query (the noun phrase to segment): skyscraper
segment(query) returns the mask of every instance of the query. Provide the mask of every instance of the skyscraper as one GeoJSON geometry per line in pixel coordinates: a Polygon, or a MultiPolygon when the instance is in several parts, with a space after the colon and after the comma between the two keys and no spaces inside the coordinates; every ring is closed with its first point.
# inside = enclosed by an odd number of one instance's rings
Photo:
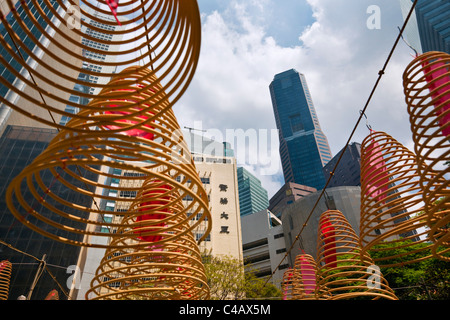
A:
{"type": "MultiPolygon", "coordinates": [[[[55,26],[76,42],[80,42],[80,37],[69,30],[68,26],[61,22],[60,18],[55,17],[52,11],[51,6],[61,17],[66,17],[67,12],[58,3],[53,1],[50,7],[44,0],[28,3],[25,7],[20,0],[11,1],[15,7],[15,13],[21,17],[22,22],[36,39],[32,39],[24,30],[24,26],[17,20],[6,1],[0,0],[0,9],[11,27],[13,34],[0,22],[0,38],[3,42],[0,46],[0,55],[4,60],[0,65],[0,77],[5,81],[13,85],[19,90],[39,101],[45,98],[45,103],[63,111],[66,105],[45,95],[41,96],[41,92],[47,92],[65,99],[69,99],[69,93],[56,88],[45,81],[39,81],[40,92],[15,76],[8,68],[12,68],[26,79],[31,81],[30,72],[23,67],[24,63],[35,70],[37,74],[48,75],[48,78],[64,87],[73,87],[74,83],[69,80],[50,73],[46,67],[36,62],[19,43],[17,38],[13,41],[13,37],[17,36],[27,49],[44,62],[56,68],[72,79],[76,76],[76,71],[62,64],[43,51],[42,46],[63,60],[70,62],[77,66],[81,66],[82,62],[77,60],[59,47],[58,43],[69,50],[74,51],[81,50],[59,33],[53,31],[52,27],[47,26],[43,15],[38,11],[37,6],[43,11],[47,19],[51,19],[55,26]],[[53,33],[52,42],[43,34],[29,16],[30,13],[49,35],[53,33]]],[[[19,106],[23,109],[42,118],[50,118],[48,111],[24,97],[20,96],[15,92],[4,85],[0,85],[0,136],[8,125],[18,125],[49,128],[45,124],[24,116],[11,108],[8,104],[19,106]]],[[[62,115],[54,113],[53,117],[58,123],[62,115]]],[[[65,5],[69,6],[68,1],[64,1],[65,5]]]]}
{"type": "Polygon", "coordinates": [[[239,193],[239,200],[241,216],[247,215],[256,212],[267,209],[269,205],[268,195],[267,191],[263,188],[259,179],[258,179],[247,170],[240,166],[237,170],[237,174],[239,193]]]}
{"type": "Polygon", "coordinates": [[[322,168],[332,157],[326,136],[322,132],[312,99],[306,81],[305,76],[293,69],[277,74],[269,86],[277,128],[279,129],[280,147],[280,154],[285,182],[292,182],[320,189],[324,187],[325,183],[325,179],[322,168]]]}
{"type": "MultiPolygon", "coordinates": [[[[361,160],[361,143],[354,142],[348,145],[327,187],[348,186],[360,186],[361,184],[360,180],[361,160]]],[[[328,179],[343,151],[343,149],[339,151],[331,161],[325,165],[323,169],[326,177],[328,179]]]]}
{"type": "MultiPolygon", "coordinates": [[[[43,273],[32,293],[31,299],[43,300],[53,288],[58,290],[60,298],[66,300],[65,296],[60,290],[58,283],[65,284],[68,278],[67,269],[77,263],[80,247],[75,246],[55,241],[36,232],[20,222],[10,213],[6,203],[6,191],[11,181],[15,177],[40,154],[46,149],[49,143],[58,133],[56,129],[15,126],[8,125],[0,139],[0,206],[0,238],[8,244],[22,252],[17,251],[0,244],[0,253],[1,259],[6,259],[13,263],[13,270],[10,287],[9,300],[15,300],[19,296],[28,294],[38,270],[39,263],[29,256],[30,255],[40,259],[44,257],[48,268],[52,275],[47,271],[43,273]]],[[[52,191],[66,201],[84,206],[91,206],[93,198],[87,198],[63,184],[51,174],[44,174],[42,178],[45,185],[52,186],[52,191]]],[[[56,214],[37,201],[32,201],[32,208],[50,220],[55,221],[56,214]]],[[[64,210],[68,214],[79,215],[79,211],[68,209],[55,202],[53,198],[45,196],[43,203],[64,210]]],[[[85,185],[81,181],[65,173],[61,180],[81,188],[85,185]]],[[[80,176],[93,180],[97,179],[97,175],[84,168],[80,168],[80,176]]],[[[65,224],[70,227],[78,228],[82,227],[76,222],[69,219],[59,219],[58,223],[65,224]]],[[[32,220],[47,232],[55,232],[50,225],[32,220]]],[[[32,199],[31,191],[26,188],[23,193],[24,199],[32,199]]],[[[21,208],[21,215],[27,219],[32,219],[26,209],[21,208]]],[[[63,237],[68,235],[60,229],[56,234],[63,237]]],[[[79,235],[78,241],[82,241],[82,235],[79,235]]],[[[85,215],[80,217],[85,219],[89,216],[85,215]]],[[[12,200],[17,203],[15,196],[12,200]]]]}
{"type": "MultiPolygon", "coordinates": [[[[431,51],[440,51],[450,53],[450,2],[447,0],[419,0],[405,30],[406,37],[409,43],[419,54],[431,51]]],[[[414,0],[400,0],[400,4],[403,16],[404,20],[411,9],[414,0]]]]}

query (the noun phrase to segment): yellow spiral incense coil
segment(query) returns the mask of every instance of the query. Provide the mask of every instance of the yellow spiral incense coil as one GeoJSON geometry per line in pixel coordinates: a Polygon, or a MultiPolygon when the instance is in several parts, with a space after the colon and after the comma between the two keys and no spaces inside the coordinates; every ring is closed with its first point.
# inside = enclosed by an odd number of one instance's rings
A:
{"type": "Polygon", "coordinates": [[[293,268],[288,268],[283,274],[282,282],[281,284],[282,294],[283,300],[291,300],[294,298],[293,294],[293,290],[294,272],[293,268]]]}
{"type": "Polygon", "coordinates": [[[363,298],[376,300],[381,299],[397,300],[397,298],[388,285],[378,268],[367,253],[362,253],[359,243],[359,238],[356,234],[343,214],[337,210],[327,210],[320,217],[319,223],[317,259],[318,270],[317,277],[318,281],[316,286],[327,289],[322,291],[318,298],[324,298],[330,300],[336,300],[358,298],[363,298]]]}
{"type": "Polygon", "coordinates": [[[171,186],[151,178],[144,182],[142,189],[129,209],[131,213],[123,218],[123,226],[116,231],[123,236],[112,241],[111,248],[107,249],[94,278],[91,283],[91,288],[86,294],[86,299],[99,300],[156,300],[160,299],[169,300],[196,300],[209,298],[209,289],[199,249],[191,232],[185,232],[190,229],[186,214],[179,214],[185,210],[179,197],[171,186]]]}
{"type": "MultiPolygon", "coordinates": [[[[71,94],[86,99],[92,99],[91,93],[75,90],[75,85],[86,86],[96,91],[115,86],[107,83],[109,78],[133,65],[140,65],[137,71],[140,75],[139,82],[144,82],[157,74],[163,90],[152,94],[162,104],[170,100],[172,104],[176,103],[186,90],[193,78],[198,62],[201,39],[201,24],[198,6],[196,0],[182,0],[148,1],[138,0],[120,1],[117,10],[120,26],[113,16],[105,0],[100,0],[93,3],[86,1],[81,7],[78,0],[35,0],[21,1],[5,0],[0,12],[0,21],[8,36],[0,36],[0,46],[6,50],[0,57],[0,63],[7,71],[0,76],[0,84],[23,99],[20,105],[14,104],[14,99],[0,96],[0,102],[28,117],[51,126],[64,129],[63,125],[53,121],[49,116],[48,111],[56,118],[64,116],[89,120],[84,113],[73,114],[60,107],[67,105],[80,110],[100,111],[96,105],[89,106],[69,100],[71,94]],[[33,113],[24,105],[30,105],[37,109],[33,113]],[[148,73],[140,74],[141,70],[152,70],[148,73]],[[100,78],[98,81],[91,81],[90,78],[100,78]],[[81,73],[89,78],[79,77],[81,73]],[[163,91],[165,98],[160,98],[163,91]]],[[[80,127],[71,127],[66,130],[80,130],[80,127]]],[[[96,96],[103,100],[103,92],[96,96]]],[[[122,93],[122,97],[126,99],[126,93],[122,93]]],[[[170,107],[166,105],[161,112],[170,107]]]]}
{"type": "Polygon", "coordinates": [[[374,131],[363,140],[361,147],[361,206],[360,237],[363,253],[372,251],[374,256],[381,252],[381,258],[374,258],[375,263],[380,266],[399,266],[431,258],[431,244],[427,241],[426,220],[419,173],[415,155],[387,133],[374,131]]]}
{"type": "MultiPolygon", "coordinates": [[[[194,216],[199,217],[190,226],[191,231],[201,223],[206,222],[205,233],[198,241],[203,240],[211,231],[211,223],[208,199],[177,121],[171,108],[166,109],[165,105],[144,103],[147,93],[140,83],[127,82],[116,90],[129,92],[131,97],[127,100],[117,98],[117,91],[106,89],[109,99],[94,99],[90,104],[102,104],[104,109],[103,114],[110,120],[103,122],[97,121],[97,113],[88,115],[93,120],[87,123],[79,118],[72,119],[66,126],[85,128],[79,131],[62,130],[51,142],[47,149],[40,155],[13,180],[7,190],[7,204],[12,214],[20,221],[35,231],[55,240],[75,245],[93,247],[108,247],[107,241],[98,239],[118,238],[122,236],[114,231],[118,228],[126,226],[120,217],[129,213],[112,211],[103,204],[119,200],[130,205],[145,179],[152,177],[170,185],[181,199],[188,197],[193,200],[179,214],[186,214],[185,220],[190,220],[194,216]],[[139,104],[140,114],[139,118],[130,115],[135,108],[139,104]],[[147,121],[150,114],[159,114],[151,122],[147,121]],[[86,130],[95,123],[98,130],[86,130]],[[136,127],[136,124],[141,119],[146,123],[136,127]],[[124,113],[129,117],[125,120],[119,117],[124,113]],[[129,100],[134,100],[128,105],[130,109],[125,109],[129,100]]],[[[118,74],[113,78],[112,82],[120,82],[124,75],[118,74]]],[[[151,87],[158,86],[155,78],[151,87]]],[[[124,74],[129,74],[133,70],[126,70],[124,74]]],[[[114,243],[118,246],[124,245],[120,242],[114,243]]],[[[89,110],[81,110],[85,113],[89,114],[89,110]]]]}
{"type": "Polygon", "coordinates": [[[4,260],[0,262],[0,300],[7,300],[9,295],[10,279],[11,278],[12,266],[11,262],[7,261],[8,260],[4,260]]]}
{"type": "Polygon", "coordinates": [[[427,224],[429,228],[429,238],[434,242],[433,251],[433,256],[450,262],[449,250],[450,238],[449,226],[450,222],[450,187],[449,183],[450,173],[450,166],[448,161],[450,157],[450,54],[442,52],[427,52],[417,57],[406,67],[403,76],[404,93],[411,125],[412,136],[419,169],[427,219],[427,224]]]}

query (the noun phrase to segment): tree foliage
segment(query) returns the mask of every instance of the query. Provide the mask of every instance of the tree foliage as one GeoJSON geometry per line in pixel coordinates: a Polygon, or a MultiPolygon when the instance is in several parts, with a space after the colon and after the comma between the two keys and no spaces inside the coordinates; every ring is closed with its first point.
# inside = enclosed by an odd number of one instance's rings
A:
{"type": "MultiPolygon", "coordinates": [[[[383,275],[400,300],[446,300],[450,299],[450,263],[436,258],[430,258],[417,262],[395,267],[379,267],[383,275]]],[[[408,242],[406,241],[395,244],[395,246],[387,243],[376,246],[370,253],[371,257],[375,259],[402,254],[408,251],[410,252],[428,245],[424,243],[413,244],[409,246],[401,247],[408,242]]],[[[426,250],[415,253],[410,257],[411,259],[428,255],[430,251],[426,250]]],[[[400,262],[398,257],[393,259],[383,260],[383,264],[391,264],[400,262]]]]}
{"type": "Polygon", "coordinates": [[[210,289],[211,299],[218,300],[231,300],[250,299],[276,297],[281,297],[281,291],[276,287],[270,283],[265,284],[264,280],[255,276],[255,272],[244,272],[244,266],[241,260],[228,256],[213,256],[208,253],[203,253],[203,260],[210,289]]]}

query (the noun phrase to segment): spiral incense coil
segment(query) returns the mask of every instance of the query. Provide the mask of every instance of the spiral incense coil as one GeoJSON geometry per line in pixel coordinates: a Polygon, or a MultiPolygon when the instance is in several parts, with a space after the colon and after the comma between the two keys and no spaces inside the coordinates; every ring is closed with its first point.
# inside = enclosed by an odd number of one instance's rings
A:
{"type": "MultiPolygon", "coordinates": [[[[0,55],[0,64],[8,71],[0,76],[0,84],[11,90],[10,92],[21,97],[29,104],[46,112],[32,112],[26,108],[25,104],[15,105],[14,100],[0,96],[0,102],[28,117],[53,127],[63,129],[64,126],[51,120],[48,114],[79,118],[89,120],[82,114],[75,114],[62,110],[60,106],[70,106],[78,110],[87,109],[94,111],[100,111],[96,105],[87,106],[81,103],[76,103],[69,100],[71,94],[86,99],[92,99],[90,92],[81,92],[75,89],[75,85],[87,86],[97,92],[106,88],[119,89],[120,85],[104,83],[112,76],[131,65],[139,65],[137,82],[143,83],[157,74],[162,86],[161,91],[153,93],[150,99],[157,100],[162,104],[170,100],[172,106],[183,95],[193,78],[198,62],[201,38],[201,24],[198,6],[196,0],[178,0],[152,1],[136,0],[120,1],[116,10],[118,22],[106,4],[110,1],[101,0],[92,2],[86,1],[80,8],[76,0],[33,0],[21,1],[5,0],[0,15],[0,22],[7,32],[7,37],[0,36],[0,46],[6,49],[4,55],[0,55]],[[28,90],[21,90],[19,83],[25,85],[28,90]],[[151,70],[150,74],[139,72],[146,69],[151,70]],[[83,74],[90,79],[79,78],[79,74],[83,74]],[[100,78],[93,82],[91,78],[100,78]]],[[[122,92],[121,97],[127,100],[127,92],[122,92]]],[[[78,130],[79,126],[66,129],[78,130]]],[[[97,98],[105,99],[100,93],[97,98]]],[[[166,105],[161,112],[170,107],[166,105]]],[[[123,119],[129,116],[124,114],[123,119]]]]}
{"type": "Polygon", "coordinates": [[[318,297],[317,293],[319,290],[316,285],[316,281],[317,267],[316,263],[314,259],[311,255],[305,254],[300,254],[296,256],[294,264],[292,292],[293,299],[304,300],[316,300],[318,297]]]}
{"type": "Polygon", "coordinates": [[[283,300],[291,300],[294,298],[293,294],[293,290],[294,272],[293,268],[289,268],[283,273],[282,284],[281,282],[282,294],[283,300]]]}
{"type": "Polygon", "coordinates": [[[381,273],[368,254],[362,252],[359,243],[359,238],[356,234],[343,214],[337,210],[327,210],[320,217],[319,223],[317,259],[316,258],[318,268],[317,279],[317,287],[327,289],[320,292],[319,298],[330,300],[350,299],[354,298],[381,299],[397,300],[397,298],[388,285],[381,273]]]}
{"type": "Polygon", "coordinates": [[[190,228],[185,216],[178,214],[184,210],[179,196],[171,188],[154,179],[148,179],[144,184],[134,203],[130,207],[131,214],[124,217],[123,223],[127,227],[121,227],[116,231],[123,236],[112,241],[111,248],[107,249],[94,278],[91,283],[91,288],[86,294],[86,299],[99,300],[153,300],[157,299],[196,300],[209,298],[209,291],[199,249],[191,232],[187,233],[184,231],[190,228]],[[140,246],[126,245],[131,242],[138,242],[140,246]]]}
{"type": "Polygon", "coordinates": [[[53,290],[51,290],[46,297],[45,300],[59,300],[59,294],[57,290],[55,289],[53,290]]]}
{"type": "MultiPolygon", "coordinates": [[[[147,124],[136,125],[137,118],[130,118],[126,121],[117,118],[119,106],[111,112],[112,107],[103,110],[110,120],[98,126],[98,130],[61,130],[50,143],[47,149],[17,176],[13,179],[7,190],[7,204],[12,214],[20,221],[35,231],[55,240],[75,245],[93,247],[105,247],[109,245],[92,237],[115,238],[122,236],[114,232],[118,228],[124,226],[121,217],[130,213],[111,211],[102,206],[102,202],[119,200],[126,203],[130,206],[145,179],[152,177],[171,187],[180,199],[187,198],[192,199],[186,207],[179,212],[185,221],[198,217],[185,232],[191,231],[202,223],[206,222],[205,234],[198,241],[202,241],[211,231],[211,223],[208,198],[197,172],[186,143],[183,139],[180,128],[171,108],[167,109],[162,104],[140,105],[142,119],[151,113],[159,115],[147,124]],[[114,186],[107,181],[120,181],[114,186]]],[[[141,91],[140,83],[121,88],[135,93],[131,98],[138,102],[140,97],[145,97],[146,91],[141,91]]],[[[87,124],[79,118],[72,119],[66,126],[83,127],[97,122],[97,114],[90,114],[92,121],[87,124]]],[[[109,101],[103,103],[108,106],[112,103],[126,105],[125,101],[109,101]]],[[[100,103],[101,99],[94,99],[91,104],[100,103]]],[[[129,112],[122,107],[120,114],[129,112]]],[[[111,81],[122,78],[120,74],[111,81]]],[[[80,111],[88,114],[87,110],[80,111]]]]}
{"type": "Polygon", "coordinates": [[[7,261],[8,260],[4,260],[0,262],[0,300],[7,300],[9,295],[10,279],[11,278],[12,266],[11,262],[7,261]]]}
{"type": "Polygon", "coordinates": [[[450,54],[442,52],[427,52],[417,57],[407,66],[403,75],[403,82],[405,98],[410,119],[414,150],[417,158],[427,217],[427,224],[429,228],[429,238],[434,242],[433,255],[438,258],[450,261],[449,251],[450,237],[449,225],[450,221],[450,188],[449,181],[450,167],[447,162],[450,158],[450,54]]]}
{"type": "Polygon", "coordinates": [[[396,140],[386,133],[372,131],[363,141],[361,147],[361,204],[360,237],[363,252],[372,251],[372,256],[382,252],[382,258],[374,258],[375,263],[380,266],[399,266],[431,258],[431,245],[427,240],[427,232],[423,227],[427,225],[423,215],[424,209],[419,173],[415,155],[396,140]],[[415,249],[407,249],[413,245],[415,249]],[[394,251],[402,253],[389,253],[394,251]]]}

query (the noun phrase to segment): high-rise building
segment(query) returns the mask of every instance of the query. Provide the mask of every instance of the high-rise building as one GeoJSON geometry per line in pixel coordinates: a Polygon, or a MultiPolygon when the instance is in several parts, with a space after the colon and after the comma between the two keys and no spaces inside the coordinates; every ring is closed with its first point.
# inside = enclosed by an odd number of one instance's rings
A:
{"type": "Polygon", "coordinates": [[[325,185],[325,179],[322,168],[332,157],[327,138],[322,132],[309,89],[306,82],[305,76],[293,69],[277,74],[269,86],[277,128],[279,129],[280,147],[280,154],[285,182],[292,182],[320,189],[325,185]]]}
{"type": "MultiPolygon", "coordinates": [[[[103,65],[104,62],[111,63],[116,60],[116,55],[107,55],[108,51],[118,51],[118,44],[108,44],[108,42],[116,43],[122,39],[122,35],[117,31],[121,31],[122,27],[116,24],[108,25],[100,23],[86,16],[82,16],[81,32],[105,42],[97,42],[83,37],[80,42],[87,47],[104,50],[105,53],[92,52],[83,48],[82,55],[87,58],[101,62],[101,64],[96,64],[89,62],[83,61],[82,66],[83,69],[98,73],[98,75],[91,75],[83,72],[78,75],[78,80],[86,82],[86,86],[78,83],[74,86],[74,90],[87,94],[94,95],[100,92],[101,88],[93,86],[89,84],[107,84],[110,79],[109,77],[102,76],[102,73],[112,73],[116,72],[116,67],[112,65],[111,66],[103,65]],[[106,31],[100,32],[90,28],[91,25],[106,31]]],[[[107,21],[115,22],[116,20],[110,16],[103,15],[87,6],[82,5],[82,9],[95,17],[107,21]]],[[[69,99],[70,102],[84,105],[88,104],[90,99],[85,97],[72,94],[69,99]]],[[[79,111],[77,107],[70,105],[66,105],[65,111],[75,114],[79,111]]],[[[66,116],[62,116],[60,124],[65,125],[71,119],[66,116]]],[[[125,20],[121,16],[120,20],[125,20]]]]}
{"type": "Polygon", "coordinates": [[[343,149],[336,154],[330,162],[325,165],[323,169],[326,177],[328,179],[336,164],[339,158],[341,158],[337,167],[329,182],[328,187],[344,186],[360,186],[361,184],[360,177],[361,165],[361,144],[354,142],[348,145],[343,155],[341,156],[343,149]]]}
{"type": "MultiPolygon", "coordinates": [[[[16,78],[12,72],[8,70],[7,66],[12,67],[26,79],[32,81],[30,73],[23,67],[24,63],[35,70],[36,74],[48,75],[49,79],[65,87],[73,87],[74,83],[69,80],[54,74],[50,74],[44,65],[38,63],[22,48],[19,55],[16,47],[17,41],[13,41],[7,29],[4,25],[0,22],[0,35],[12,50],[16,53],[15,57],[9,52],[7,47],[2,45],[0,49],[0,55],[6,61],[5,65],[0,63],[0,76],[19,90],[35,99],[60,110],[65,110],[65,105],[61,102],[57,101],[45,95],[41,96],[38,90],[27,85],[20,79],[16,78]]],[[[70,50],[81,54],[81,49],[56,32],[49,26],[45,26],[44,16],[38,12],[35,2],[29,2],[26,6],[39,24],[44,27],[46,32],[53,35],[51,41],[44,36],[29,16],[21,0],[11,1],[15,6],[15,11],[21,18],[23,23],[42,46],[63,60],[68,62],[75,66],[81,66],[82,62],[78,60],[60,48],[57,43],[70,50]]],[[[44,52],[31,37],[29,37],[10,10],[6,0],[0,0],[0,9],[14,32],[33,54],[47,64],[58,69],[71,79],[76,78],[76,71],[62,64],[44,52]]],[[[17,125],[49,128],[48,125],[29,118],[14,110],[8,104],[0,102],[0,136],[8,125],[17,125]]],[[[6,101],[42,118],[50,118],[48,111],[16,93],[6,86],[0,85],[0,96],[6,101]]],[[[51,19],[52,23],[76,43],[81,40],[79,36],[69,30],[68,26],[55,17],[48,4],[44,0],[40,0],[36,2],[43,11],[47,18],[51,19]]],[[[38,85],[41,92],[48,92],[65,100],[69,99],[69,93],[56,88],[45,81],[39,81],[38,85]]],[[[54,9],[62,18],[67,14],[58,2],[51,2],[54,9]]],[[[52,114],[56,122],[60,122],[61,114],[52,114]]],[[[70,6],[69,1],[64,1],[65,6],[70,6]]]]}
{"type": "Polygon", "coordinates": [[[279,189],[273,197],[269,201],[269,210],[279,218],[281,219],[281,214],[285,208],[299,199],[305,196],[317,191],[317,189],[310,187],[298,184],[292,182],[288,182],[279,189]]]}
{"type": "Polygon", "coordinates": [[[247,215],[256,212],[267,209],[269,205],[268,195],[267,190],[262,187],[261,181],[244,168],[240,166],[237,170],[237,175],[239,191],[239,200],[240,210],[241,216],[247,215]]]}
{"type": "MultiPolygon", "coordinates": [[[[417,4],[405,30],[406,37],[409,43],[419,54],[431,51],[438,51],[450,53],[450,2],[447,0],[418,0],[417,4]]],[[[404,20],[411,9],[414,0],[400,0],[400,6],[404,20]]]]}
{"type": "MultiPolygon", "coordinates": [[[[0,239],[19,251],[0,244],[0,257],[10,261],[13,265],[13,271],[10,285],[9,300],[15,300],[21,295],[28,296],[35,277],[38,273],[39,263],[30,256],[45,260],[46,264],[54,279],[48,271],[44,271],[32,292],[31,299],[43,300],[53,289],[57,289],[61,300],[68,299],[60,289],[59,284],[63,284],[63,290],[68,291],[65,285],[68,278],[68,268],[77,264],[80,247],[66,244],[46,237],[34,231],[20,222],[10,213],[6,203],[6,191],[11,181],[19,174],[40,154],[45,150],[49,143],[58,133],[57,129],[16,126],[8,125],[0,139],[0,239]]],[[[92,198],[86,198],[81,194],[69,188],[60,181],[66,182],[82,189],[84,183],[68,174],[61,174],[61,180],[47,172],[40,175],[44,184],[51,187],[53,192],[66,201],[84,206],[90,207],[92,203],[92,198]]],[[[82,227],[71,219],[63,219],[58,215],[45,207],[42,203],[38,203],[27,186],[23,186],[22,196],[26,199],[35,199],[28,204],[35,210],[47,218],[70,227],[79,228],[82,227]]],[[[54,227],[28,216],[27,210],[17,204],[17,200],[14,196],[13,200],[21,215],[47,232],[64,237],[68,235],[62,230],[55,231],[54,227]]],[[[88,213],[81,217],[79,211],[64,206],[50,197],[44,196],[45,203],[69,214],[80,216],[80,218],[88,218],[88,213]]],[[[80,175],[87,179],[96,180],[96,175],[90,171],[80,167],[80,175]]],[[[75,240],[82,241],[81,235],[75,240]]]]}

